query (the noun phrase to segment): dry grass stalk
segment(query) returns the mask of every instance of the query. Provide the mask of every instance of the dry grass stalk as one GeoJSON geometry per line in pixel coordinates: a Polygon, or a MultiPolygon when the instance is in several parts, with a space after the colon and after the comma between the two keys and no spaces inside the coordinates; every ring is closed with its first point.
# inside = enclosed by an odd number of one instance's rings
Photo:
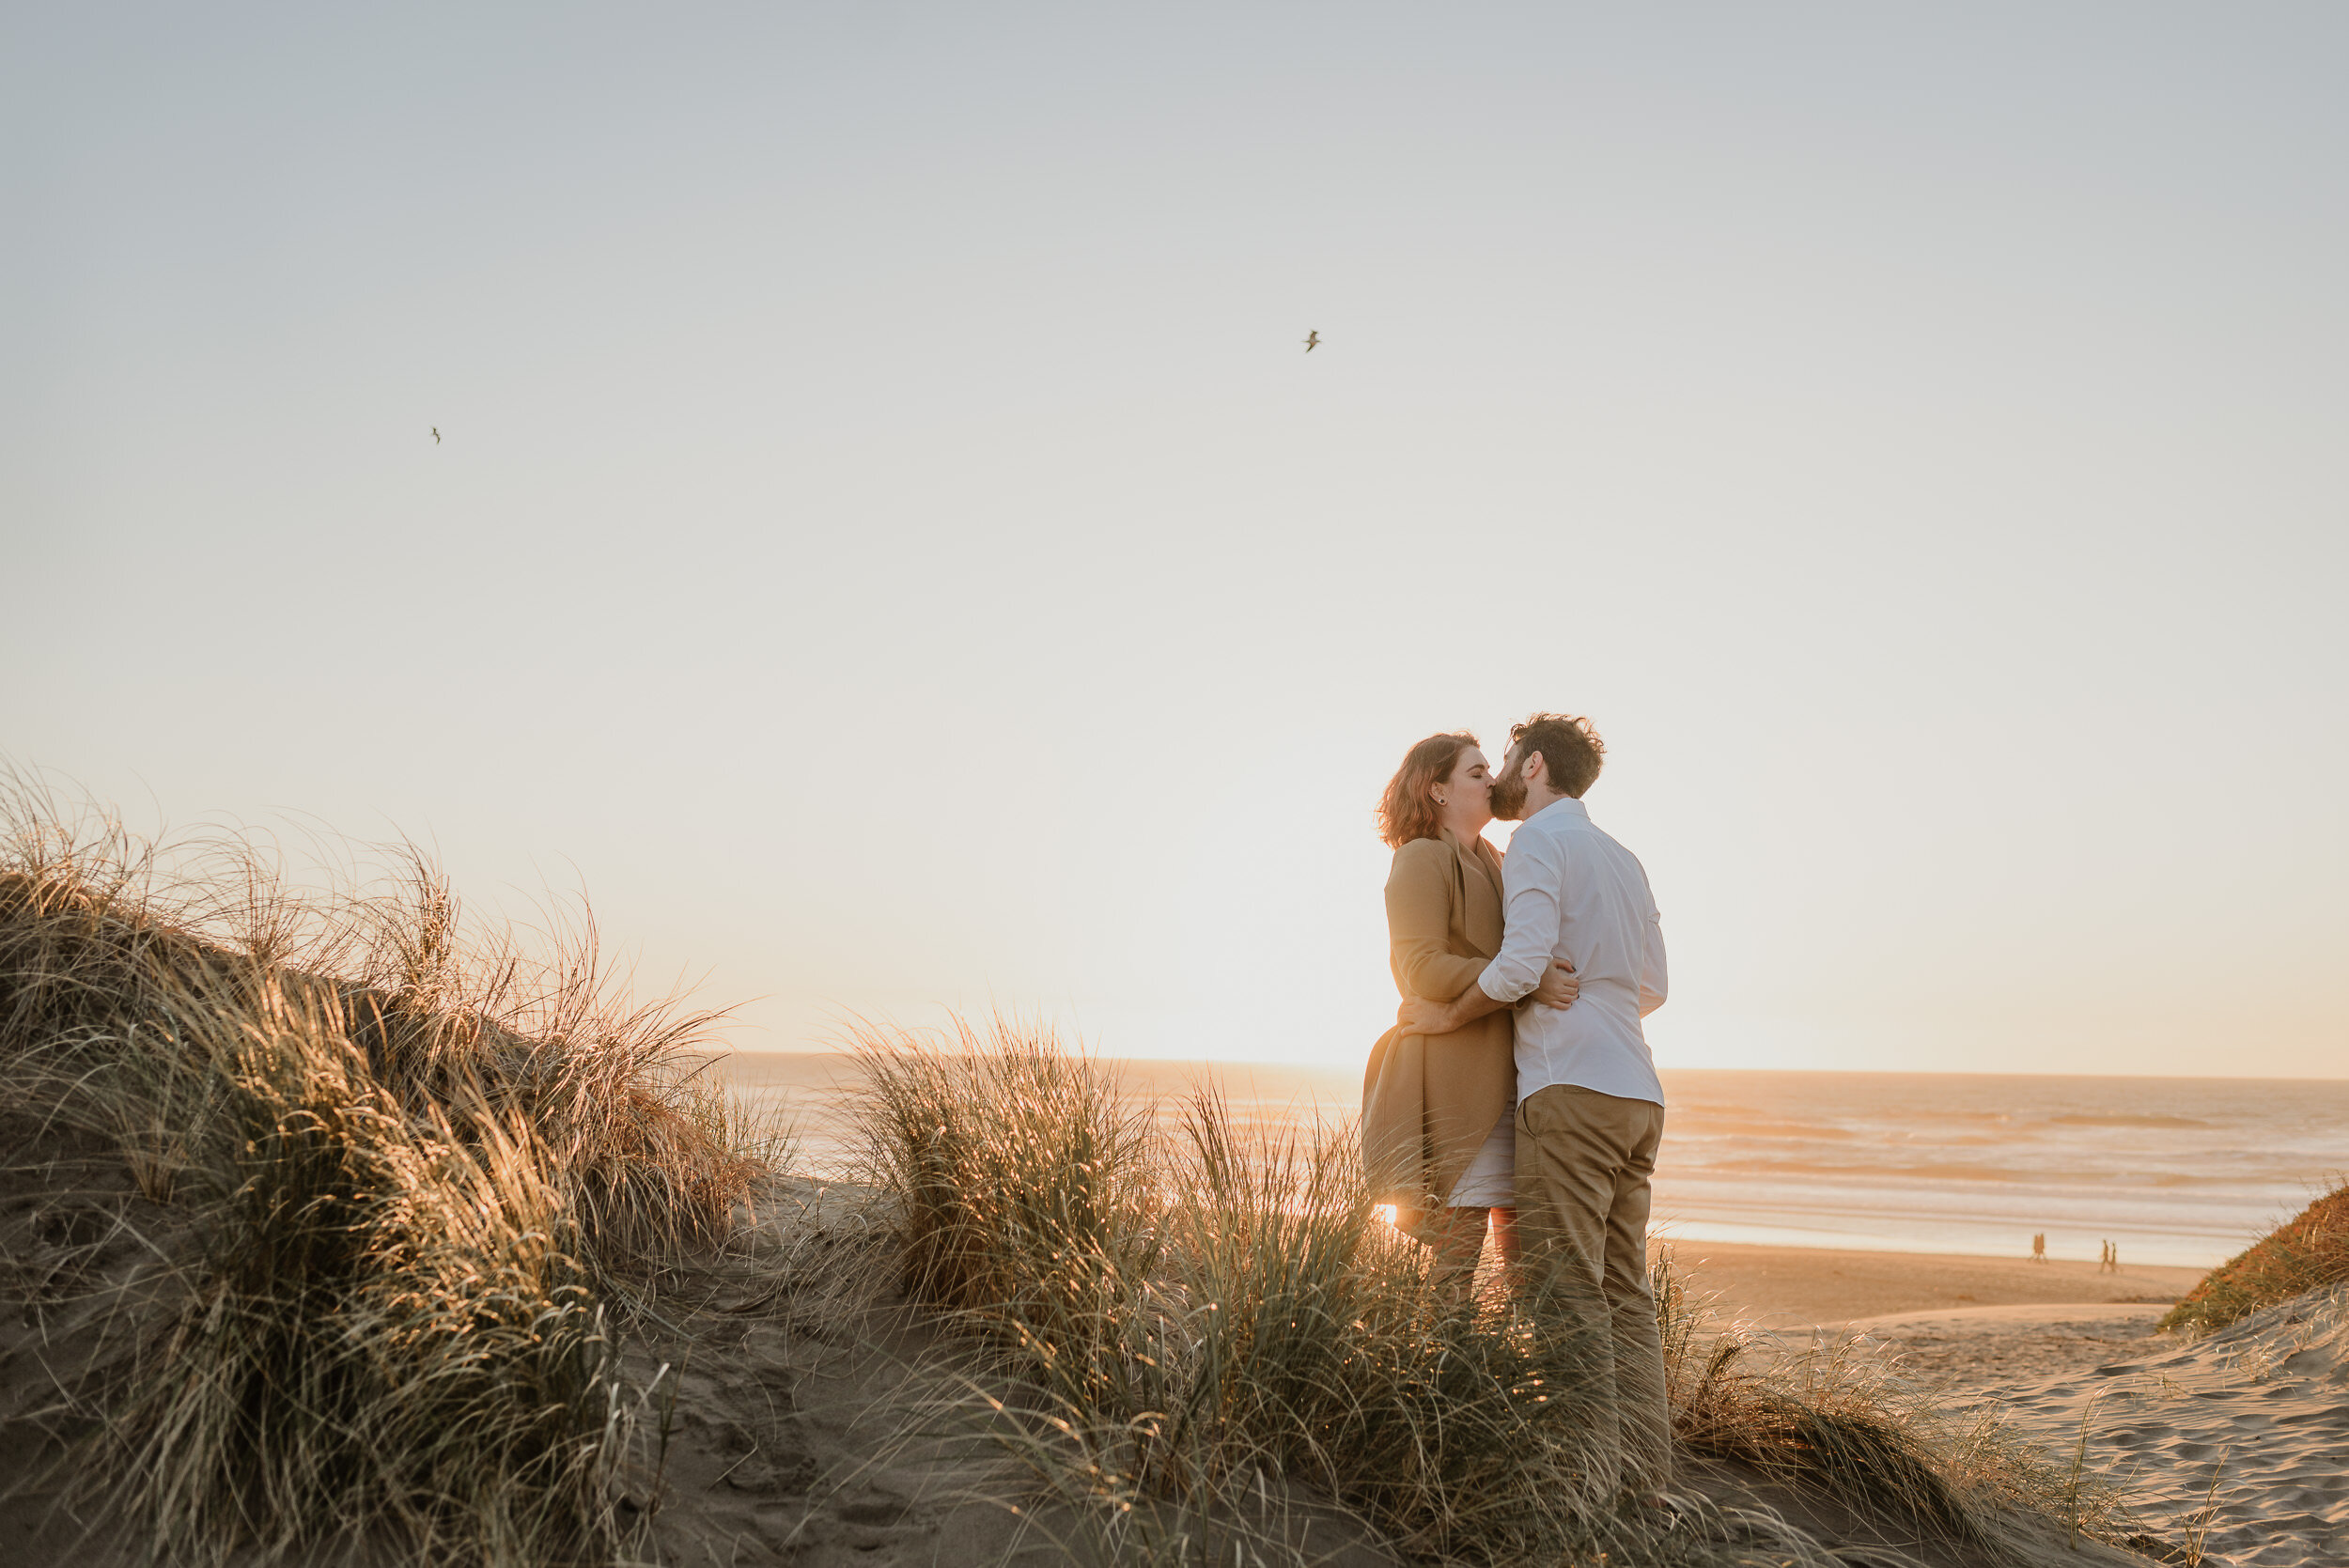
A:
{"type": "Polygon", "coordinates": [[[705,1016],[621,999],[598,960],[591,924],[568,932],[552,965],[527,963],[512,939],[469,943],[446,885],[411,850],[390,893],[296,895],[249,844],[226,840],[163,851],[17,779],[5,800],[10,833],[0,852],[0,1109],[38,1133],[101,1135],[129,1165],[144,1196],[189,1217],[190,1248],[114,1315],[135,1369],[103,1389],[70,1390],[103,1419],[71,1457],[142,1523],[159,1560],[286,1560],[354,1545],[412,1561],[527,1564],[609,1561],[633,1528],[624,1497],[642,1391],[620,1377],[614,1324],[686,1248],[717,1235],[759,1169],[755,1139],[723,1097],[692,1076],[705,1016]]]}

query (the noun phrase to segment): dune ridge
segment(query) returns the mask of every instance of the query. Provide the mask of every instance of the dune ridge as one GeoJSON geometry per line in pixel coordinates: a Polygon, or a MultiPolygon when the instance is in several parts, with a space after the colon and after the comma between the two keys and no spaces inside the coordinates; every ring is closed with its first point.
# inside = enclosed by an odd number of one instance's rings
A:
{"type": "Polygon", "coordinates": [[[2211,1272],[2163,1318],[2163,1328],[2205,1329],[2223,1327],[2266,1306],[2349,1279],[2349,1182],[2315,1199],[2305,1209],[2211,1272]]]}

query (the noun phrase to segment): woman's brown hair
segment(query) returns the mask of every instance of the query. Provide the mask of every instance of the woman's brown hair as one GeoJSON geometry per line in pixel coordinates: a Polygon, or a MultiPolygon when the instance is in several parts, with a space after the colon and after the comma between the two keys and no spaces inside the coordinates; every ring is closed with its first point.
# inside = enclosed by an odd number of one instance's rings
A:
{"type": "Polygon", "coordinates": [[[1416,839],[1438,837],[1440,820],[1431,794],[1432,786],[1449,780],[1461,750],[1481,745],[1475,735],[1463,731],[1434,735],[1413,744],[1387,786],[1375,815],[1380,837],[1389,846],[1397,848],[1416,839]]]}

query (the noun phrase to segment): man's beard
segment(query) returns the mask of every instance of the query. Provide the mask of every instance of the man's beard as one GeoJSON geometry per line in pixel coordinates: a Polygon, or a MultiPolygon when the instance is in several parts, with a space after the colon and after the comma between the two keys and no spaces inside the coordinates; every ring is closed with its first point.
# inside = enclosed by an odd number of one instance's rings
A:
{"type": "Polygon", "coordinates": [[[1526,781],[1521,774],[1513,771],[1494,781],[1489,796],[1488,806],[1494,818],[1512,821],[1519,820],[1528,793],[1526,781]]]}

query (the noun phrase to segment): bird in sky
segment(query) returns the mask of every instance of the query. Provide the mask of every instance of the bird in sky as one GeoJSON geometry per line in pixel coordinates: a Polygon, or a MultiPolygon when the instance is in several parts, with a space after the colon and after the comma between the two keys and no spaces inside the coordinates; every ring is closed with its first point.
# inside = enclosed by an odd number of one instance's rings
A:
{"type": "Polygon", "coordinates": [[[436,444],[440,444],[443,441],[437,427],[433,427],[430,433],[436,444]]]}
{"type": "Polygon", "coordinates": [[[1317,330],[1312,330],[1304,343],[1305,351],[1310,352],[1317,346],[1319,340],[1317,330]]]}

